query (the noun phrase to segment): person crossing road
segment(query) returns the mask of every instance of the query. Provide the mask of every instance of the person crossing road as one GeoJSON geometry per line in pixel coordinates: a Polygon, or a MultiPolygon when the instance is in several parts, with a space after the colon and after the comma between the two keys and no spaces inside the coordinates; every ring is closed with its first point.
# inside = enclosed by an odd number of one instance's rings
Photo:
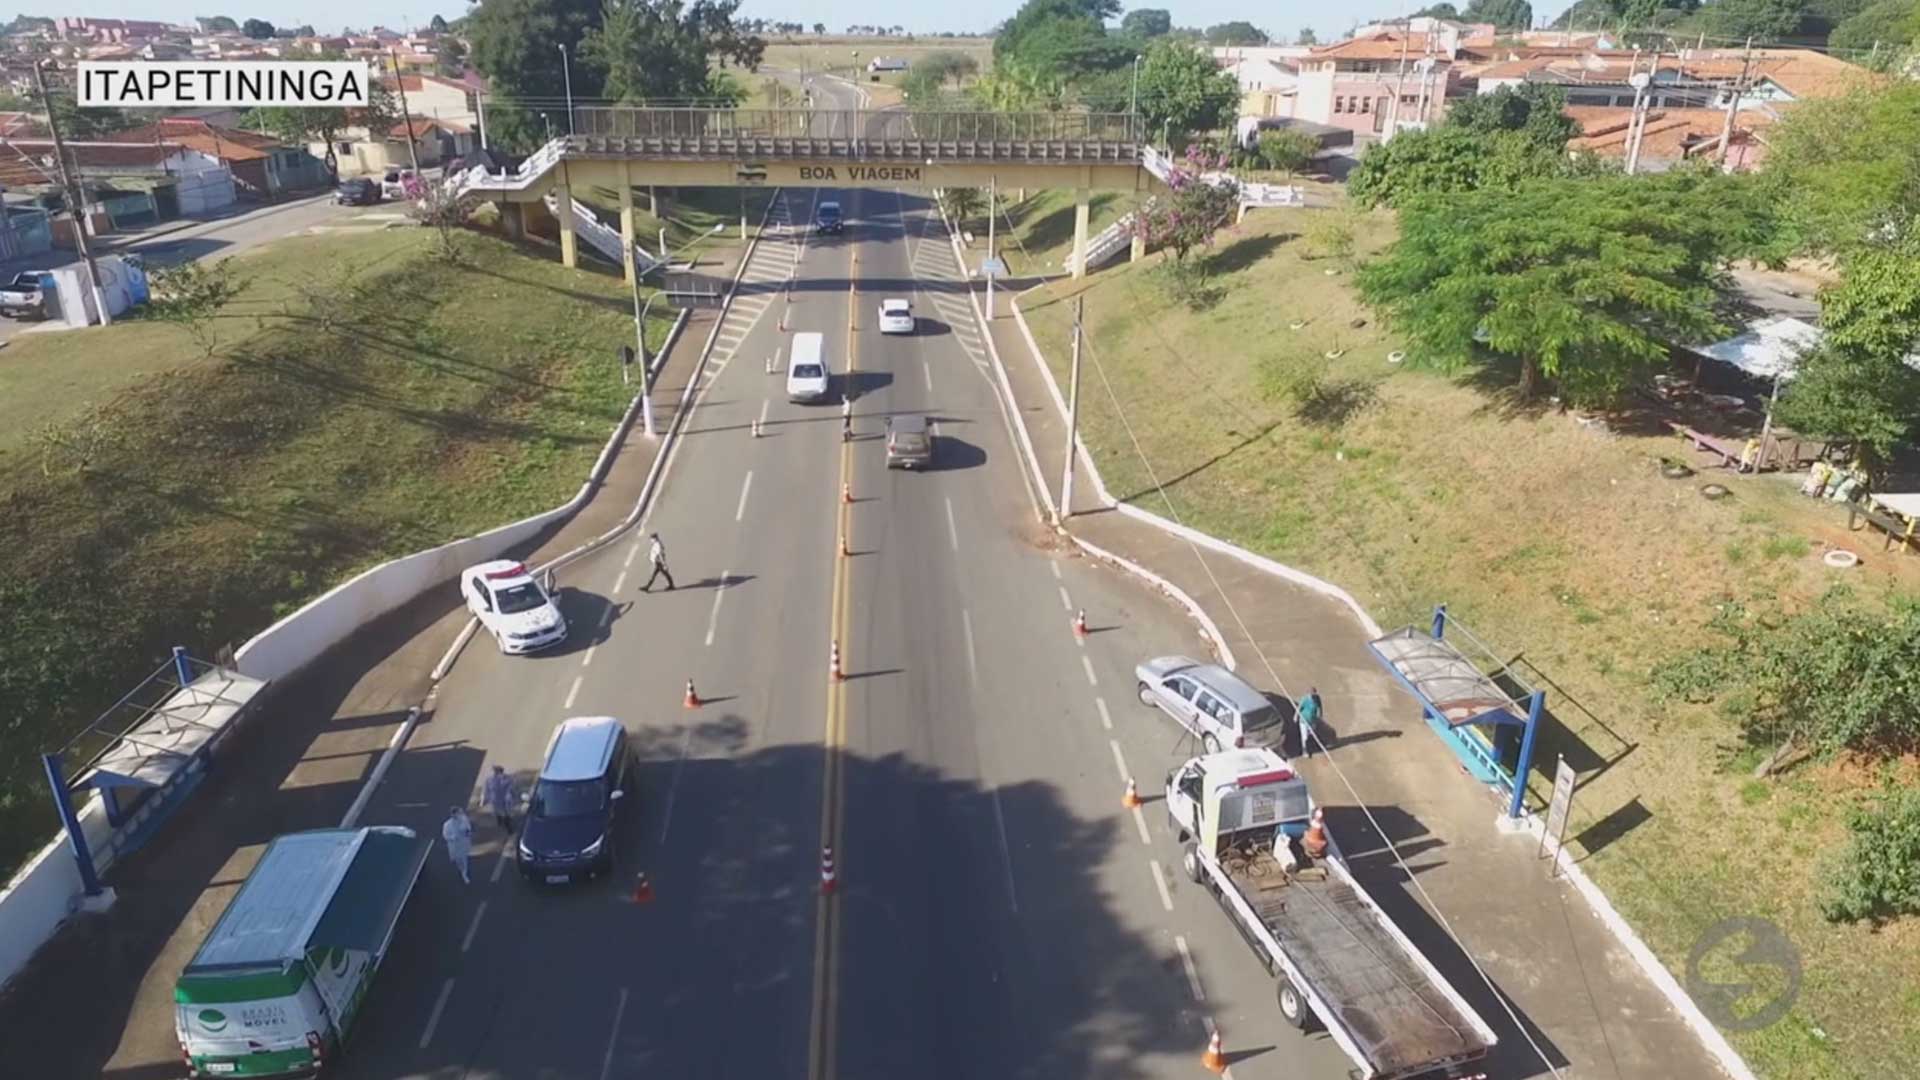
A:
{"type": "Polygon", "coordinates": [[[666,580],[666,590],[673,591],[675,587],[675,582],[667,566],[664,546],[657,532],[650,535],[649,556],[652,572],[641,588],[641,592],[650,592],[654,581],[658,578],[664,576],[666,580]]]}

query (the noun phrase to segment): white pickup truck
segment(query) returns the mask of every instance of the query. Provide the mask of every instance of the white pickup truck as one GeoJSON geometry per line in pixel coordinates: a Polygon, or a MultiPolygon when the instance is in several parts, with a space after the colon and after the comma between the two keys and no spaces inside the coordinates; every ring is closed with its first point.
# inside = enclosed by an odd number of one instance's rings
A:
{"type": "Polygon", "coordinates": [[[0,314],[10,318],[42,319],[47,318],[46,293],[51,281],[50,275],[39,271],[29,271],[16,274],[13,279],[0,287],[0,314]]]}
{"type": "Polygon", "coordinates": [[[1175,831],[1187,843],[1183,865],[1190,879],[1208,889],[1276,980],[1278,1004],[1287,1021],[1304,1031],[1317,1019],[1366,1080],[1463,1080],[1484,1075],[1473,1069],[1497,1041],[1496,1035],[1355,881],[1315,811],[1307,786],[1274,749],[1249,747],[1192,758],[1168,774],[1164,799],[1175,831]]]}

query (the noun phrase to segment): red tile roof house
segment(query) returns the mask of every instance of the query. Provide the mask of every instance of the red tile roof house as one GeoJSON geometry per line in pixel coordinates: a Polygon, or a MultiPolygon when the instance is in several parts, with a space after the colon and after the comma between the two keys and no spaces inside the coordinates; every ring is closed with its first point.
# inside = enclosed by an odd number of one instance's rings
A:
{"type": "MultiPolygon", "coordinates": [[[[130,144],[94,142],[66,142],[69,161],[88,193],[87,206],[91,233],[129,224],[221,208],[233,202],[232,178],[215,157],[181,145],[169,143],[130,144]]],[[[0,185],[10,190],[37,189],[57,192],[58,182],[51,140],[13,138],[0,147],[0,185]]],[[[72,247],[71,220],[58,218],[53,225],[57,246],[72,247]]]]}
{"type": "Polygon", "coordinates": [[[127,144],[165,142],[183,146],[214,157],[226,165],[241,196],[257,200],[274,200],[292,193],[330,186],[332,180],[323,162],[304,147],[289,146],[271,137],[234,128],[217,126],[200,119],[170,117],[147,126],[113,134],[110,141],[127,144]]]}

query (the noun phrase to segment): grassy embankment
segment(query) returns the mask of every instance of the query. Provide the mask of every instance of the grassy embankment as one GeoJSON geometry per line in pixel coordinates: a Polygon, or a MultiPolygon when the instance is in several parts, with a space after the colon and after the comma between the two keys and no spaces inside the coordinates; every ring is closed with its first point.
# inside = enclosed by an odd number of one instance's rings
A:
{"type": "MultiPolygon", "coordinates": [[[[1027,189],[1024,193],[1016,188],[1001,191],[1002,213],[995,242],[1012,278],[1064,274],[1066,258],[1071,254],[1074,232],[1074,192],[1069,189],[1027,189]]],[[[1112,191],[1094,191],[1089,196],[1089,240],[1136,205],[1134,196],[1112,191]]],[[[968,261],[975,265],[987,252],[986,192],[981,192],[981,208],[961,224],[972,237],[968,261]]]]}
{"type": "MultiPolygon", "coordinates": [[[[1092,349],[1160,477],[1182,477],[1167,493],[1188,523],[1345,586],[1387,627],[1424,623],[1440,601],[1499,648],[1523,655],[1558,685],[1548,704],[1566,730],[1544,740],[1537,761],[1579,749],[1609,766],[1581,786],[1567,833],[1584,866],[1672,970],[1684,973],[1690,947],[1716,920],[1755,914],[1779,924],[1802,954],[1806,978],[1786,1019],[1731,1038],[1757,1071],[1770,1079],[1911,1076],[1920,1045],[1920,918],[1874,929],[1825,923],[1815,903],[1816,862],[1845,838],[1845,808],[1886,780],[1920,781],[1918,762],[1809,764],[1765,782],[1749,777],[1757,758],[1729,722],[1702,709],[1656,707],[1646,677],[1657,662],[1691,649],[1717,600],[1807,600],[1837,579],[1819,560],[1826,544],[1847,546],[1867,559],[1851,578],[1867,591],[1920,586],[1920,560],[1879,553],[1879,537],[1847,533],[1842,512],[1798,497],[1791,478],[1708,475],[1680,482],[1659,475],[1660,456],[1685,456],[1672,437],[1624,417],[1608,432],[1509,399],[1501,379],[1453,379],[1392,367],[1385,358],[1397,345],[1350,292],[1351,272],[1328,277],[1299,240],[1311,211],[1258,211],[1215,245],[1229,291],[1215,309],[1198,315],[1168,300],[1143,266],[1119,266],[1078,287],[1059,281],[1023,303],[1058,375],[1065,379],[1070,298],[1083,288],[1092,349]],[[1711,503],[1694,490],[1708,478],[1733,488],[1734,497],[1711,503]]],[[[1089,377],[1080,420],[1112,492],[1165,513],[1098,379],[1089,377]]],[[[1392,239],[1391,217],[1365,217],[1358,247],[1362,257],[1392,239]]],[[[1756,969],[1726,973],[1725,983],[1764,975],[1756,969]]],[[[1755,1007],[1776,988],[1762,981],[1755,1007]]]]}
{"type": "MultiPolygon", "coordinates": [[[[0,866],[9,872],[56,831],[37,756],[66,740],[182,643],[201,656],[246,637],[366,566],[555,506],[574,494],[629,398],[611,357],[632,330],[627,292],[615,275],[563,269],[548,253],[520,251],[494,238],[463,234],[460,265],[437,262],[431,232],[414,229],[284,240],[234,262],[246,290],[218,319],[219,353],[209,360],[180,327],[136,320],[94,330],[22,334],[6,349],[0,368],[0,542],[10,554],[0,573],[0,690],[0,866]]],[[[650,341],[662,341],[673,313],[657,310],[649,321],[650,341]]]]}

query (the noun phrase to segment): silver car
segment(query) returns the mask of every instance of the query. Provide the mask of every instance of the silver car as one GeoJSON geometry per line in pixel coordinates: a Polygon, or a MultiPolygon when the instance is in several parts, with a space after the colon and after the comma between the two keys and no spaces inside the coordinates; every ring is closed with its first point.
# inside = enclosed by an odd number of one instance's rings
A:
{"type": "Polygon", "coordinates": [[[1277,745],[1283,733],[1280,711],[1258,690],[1221,665],[1203,663],[1184,656],[1167,656],[1146,661],[1135,667],[1141,703],[1160,708],[1200,740],[1207,753],[1233,748],[1277,745]]]}

